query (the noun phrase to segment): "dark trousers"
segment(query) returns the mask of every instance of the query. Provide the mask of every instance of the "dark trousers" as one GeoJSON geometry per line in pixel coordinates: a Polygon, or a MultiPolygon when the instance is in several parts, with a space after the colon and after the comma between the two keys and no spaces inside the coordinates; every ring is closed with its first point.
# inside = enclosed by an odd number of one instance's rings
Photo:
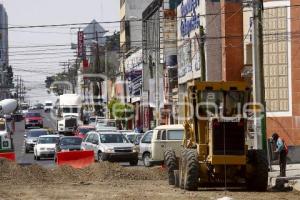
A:
{"type": "Polygon", "coordinates": [[[280,171],[280,175],[281,177],[285,177],[286,175],[286,161],[287,155],[285,151],[286,150],[284,150],[280,152],[279,159],[280,171]]]}

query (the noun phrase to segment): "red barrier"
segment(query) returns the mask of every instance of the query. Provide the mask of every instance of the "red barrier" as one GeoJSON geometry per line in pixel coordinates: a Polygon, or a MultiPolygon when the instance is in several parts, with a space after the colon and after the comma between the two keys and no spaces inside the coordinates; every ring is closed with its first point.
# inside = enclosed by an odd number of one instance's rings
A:
{"type": "Polygon", "coordinates": [[[57,165],[69,165],[75,168],[83,168],[88,166],[94,163],[94,152],[92,151],[72,151],[68,152],[58,152],[56,156],[56,161],[57,165]]]}
{"type": "Polygon", "coordinates": [[[6,152],[4,153],[0,153],[0,158],[5,158],[9,160],[14,161],[16,160],[16,157],[14,152],[6,152]]]}

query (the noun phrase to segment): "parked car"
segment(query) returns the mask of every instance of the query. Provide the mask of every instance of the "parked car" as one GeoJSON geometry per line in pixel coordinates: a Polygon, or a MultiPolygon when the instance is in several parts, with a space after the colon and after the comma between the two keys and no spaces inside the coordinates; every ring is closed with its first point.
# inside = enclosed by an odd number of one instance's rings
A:
{"type": "Polygon", "coordinates": [[[131,130],[120,130],[121,133],[126,136],[126,137],[131,143],[135,143],[136,139],[140,134],[141,136],[141,133],[138,133],[131,130]]]}
{"type": "Polygon", "coordinates": [[[58,143],[56,145],[55,151],[56,153],[59,152],[74,151],[81,150],[81,148],[82,138],[75,136],[65,136],[60,138],[58,143]]]}
{"type": "Polygon", "coordinates": [[[53,103],[50,101],[46,101],[44,105],[44,112],[51,112],[49,111],[53,110],[53,103]]]}
{"type": "Polygon", "coordinates": [[[37,142],[35,146],[34,147],[34,159],[37,160],[41,160],[39,159],[45,157],[48,158],[54,158],[55,154],[55,149],[56,145],[59,141],[59,136],[57,135],[45,135],[39,137],[37,142]]]}
{"type": "Polygon", "coordinates": [[[96,127],[100,128],[101,127],[117,127],[116,122],[116,120],[115,119],[111,119],[97,118],[96,125],[96,127]]]}
{"type": "Polygon", "coordinates": [[[153,132],[152,130],[145,132],[144,134],[141,138],[139,142],[139,160],[142,160],[144,164],[146,167],[150,167],[151,165],[150,161],[151,157],[151,144],[153,132]]]}
{"type": "Polygon", "coordinates": [[[29,152],[34,150],[34,147],[39,137],[43,135],[48,135],[49,133],[47,129],[33,129],[29,130],[26,134],[25,132],[24,139],[25,149],[25,153],[29,153],[29,152]]]}
{"type": "Polygon", "coordinates": [[[162,125],[164,126],[159,126],[154,129],[151,144],[151,159],[149,160],[150,164],[150,165],[163,164],[164,160],[164,155],[165,151],[169,149],[173,149],[175,151],[176,155],[179,155],[181,151],[182,147],[181,146],[183,139],[184,133],[184,129],[183,125],[162,125]]]}
{"type": "Polygon", "coordinates": [[[43,128],[43,119],[40,113],[36,112],[29,112],[25,114],[25,127],[26,129],[30,127],[38,127],[43,128]]]}
{"type": "Polygon", "coordinates": [[[95,131],[95,127],[93,126],[80,126],[75,130],[74,135],[79,137],[83,139],[84,137],[85,139],[86,134],[90,131],[95,131]]]}
{"type": "Polygon", "coordinates": [[[122,134],[118,132],[89,132],[85,139],[82,143],[82,149],[87,150],[93,150],[94,152],[95,160],[102,161],[125,162],[129,162],[132,167],[138,164],[138,153],[136,148],[134,144],[130,143],[126,137],[122,134]]]}

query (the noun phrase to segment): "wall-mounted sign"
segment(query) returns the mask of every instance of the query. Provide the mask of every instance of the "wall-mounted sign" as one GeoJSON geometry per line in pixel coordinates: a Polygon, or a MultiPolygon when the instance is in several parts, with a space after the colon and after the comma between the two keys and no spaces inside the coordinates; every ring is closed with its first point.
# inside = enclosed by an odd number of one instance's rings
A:
{"type": "Polygon", "coordinates": [[[82,31],[78,31],[78,57],[83,58],[84,56],[84,32],[82,31]]]}

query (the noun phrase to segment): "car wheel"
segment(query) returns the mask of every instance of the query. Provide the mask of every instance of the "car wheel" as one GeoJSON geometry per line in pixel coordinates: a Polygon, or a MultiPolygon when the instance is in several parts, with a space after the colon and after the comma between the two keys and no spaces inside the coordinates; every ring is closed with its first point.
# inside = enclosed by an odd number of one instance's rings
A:
{"type": "Polygon", "coordinates": [[[100,150],[98,153],[98,162],[104,161],[102,152],[100,150]]]}
{"type": "Polygon", "coordinates": [[[143,160],[144,166],[149,167],[151,167],[150,158],[150,153],[145,153],[143,156],[143,160]]]}
{"type": "Polygon", "coordinates": [[[137,166],[138,164],[138,159],[134,160],[132,160],[129,162],[130,166],[137,166]]]}
{"type": "Polygon", "coordinates": [[[40,160],[40,156],[36,156],[36,160],[40,160]]]}
{"type": "Polygon", "coordinates": [[[36,157],[34,153],[34,160],[36,160],[36,157]]]}
{"type": "Polygon", "coordinates": [[[29,149],[25,148],[25,153],[29,153],[29,149]]]}

